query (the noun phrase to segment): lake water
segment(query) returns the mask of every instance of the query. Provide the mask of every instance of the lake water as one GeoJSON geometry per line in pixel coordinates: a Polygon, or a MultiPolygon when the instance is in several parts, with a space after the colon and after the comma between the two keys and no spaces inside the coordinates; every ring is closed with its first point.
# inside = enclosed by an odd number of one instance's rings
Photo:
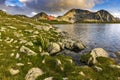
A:
{"type": "Polygon", "coordinates": [[[76,38],[80,40],[86,45],[88,50],[92,50],[91,49],[100,47],[103,48],[109,52],[116,52],[120,51],[120,24],[66,24],[64,25],[54,25],[57,27],[63,31],[64,31],[68,32],[71,36],[76,38]]]}

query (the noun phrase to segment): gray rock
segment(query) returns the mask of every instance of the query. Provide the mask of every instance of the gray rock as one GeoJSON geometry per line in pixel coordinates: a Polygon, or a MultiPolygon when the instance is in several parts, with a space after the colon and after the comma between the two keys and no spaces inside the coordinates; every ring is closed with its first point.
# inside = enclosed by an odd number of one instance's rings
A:
{"type": "Polygon", "coordinates": [[[18,53],[17,53],[15,58],[17,59],[20,58],[20,54],[18,53]]]}
{"type": "Polygon", "coordinates": [[[61,65],[62,64],[60,60],[58,59],[56,59],[57,65],[61,65]]]}
{"type": "Polygon", "coordinates": [[[120,65],[109,65],[111,66],[109,67],[116,68],[120,69],[120,65]]]}
{"type": "Polygon", "coordinates": [[[12,57],[16,54],[12,53],[11,52],[10,57],[12,57]]]}
{"type": "Polygon", "coordinates": [[[94,64],[98,62],[96,58],[99,57],[109,57],[108,53],[102,48],[96,48],[92,50],[92,51],[87,54],[83,55],[81,55],[80,61],[87,64],[88,65],[94,64]]]}
{"type": "Polygon", "coordinates": [[[25,80],[35,80],[37,77],[42,75],[43,74],[44,74],[42,70],[38,68],[33,68],[31,69],[30,69],[25,77],[25,80]]]}
{"type": "Polygon", "coordinates": [[[49,53],[47,52],[43,52],[39,54],[42,56],[46,55],[49,56],[49,53]]]}
{"type": "Polygon", "coordinates": [[[75,50],[78,50],[79,51],[84,49],[86,47],[81,43],[83,42],[75,42],[73,46],[74,51],[75,50]]]}
{"type": "Polygon", "coordinates": [[[65,39],[63,42],[65,46],[65,48],[72,50],[73,48],[74,41],[70,39],[65,39]]]}
{"type": "Polygon", "coordinates": [[[98,71],[102,71],[103,69],[101,67],[95,66],[93,67],[98,71]]]}
{"type": "Polygon", "coordinates": [[[79,75],[85,76],[85,75],[82,71],[78,73],[81,74],[79,75]]]}
{"type": "Polygon", "coordinates": [[[64,49],[65,46],[64,45],[62,42],[58,42],[58,44],[59,44],[61,49],[64,49]]]}
{"type": "Polygon", "coordinates": [[[63,39],[64,46],[65,48],[73,51],[78,52],[84,49],[85,47],[82,42],[73,40],[71,39],[65,39],[64,41],[63,39]]]}
{"type": "Polygon", "coordinates": [[[20,71],[18,69],[14,69],[12,68],[10,69],[9,70],[9,71],[11,75],[15,75],[19,73],[20,71]]]}
{"type": "Polygon", "coordinates": [[[48,46],[48,51],[51,55],[54,54],[55,54],[61,51],[59,44],[55,43],[50,43],[49,48],[48,46]]]}
{"type": "Polygon", "coordinates": [[[28,56],[32,55],[36,56],[34,55],[37,55],[37,53],[28,48],[24,46],[23,45],[20,49],[20,52],[26,53],[28,56]]]}
{"type": "Polygon", "coordinates": [[[64,77],[63,80],[68,80],[68,78],[66,77],[64,77]]]}
{"type": "Polygon", "coordinates": [[[24,64],[22,63],[18,63],[15,65],[20,66],[24,66],[24,64]]]}
{"type": "Polygon", "coordinates": [[[47,77],[49,78],[45,78],[44,80],[53,80],[53,77],[47,77]]]}
{"type": "Polygon", "coordinates": [[[96,63],[97,62],[96,58],[99,57],[109,57],[108,53],[102,48],[96,48],[92,50],[90,54],[92,57],[91,59],[94,60],[91,62],[96,63]]]}

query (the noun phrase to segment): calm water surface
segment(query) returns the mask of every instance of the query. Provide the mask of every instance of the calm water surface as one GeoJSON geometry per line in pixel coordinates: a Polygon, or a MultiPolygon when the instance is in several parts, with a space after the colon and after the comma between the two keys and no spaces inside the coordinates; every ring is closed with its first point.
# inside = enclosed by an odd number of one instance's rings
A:
{"type": "Polygon", "coordinates": [[[99,47],[103,48],[110,52],[116,52],[120,51],[120,24],[66,24],[68,25],[64,24],[66,25],[54,25],[57,27],[63,31],[64,31],[68,32],[71,36],[76,38],[80,40],[86,45],[87,45],[87,49],[90,50],[94,48],[99,47]]]}

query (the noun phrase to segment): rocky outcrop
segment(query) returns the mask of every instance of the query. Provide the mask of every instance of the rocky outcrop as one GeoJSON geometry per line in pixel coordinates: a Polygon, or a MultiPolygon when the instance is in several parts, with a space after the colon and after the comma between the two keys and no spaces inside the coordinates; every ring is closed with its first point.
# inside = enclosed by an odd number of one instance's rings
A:
{"type": "Polygon", "coordinates": [[[91,12],[87,10],[77,9],[71,9],[71,10],[67,12],[67,13],[62,16],[59,16],[58,19],[61,20],[73,23],[78,22],[116,22],[116,18],[108,12],[106,10],[102,10],[95,12],[91,12]]]}

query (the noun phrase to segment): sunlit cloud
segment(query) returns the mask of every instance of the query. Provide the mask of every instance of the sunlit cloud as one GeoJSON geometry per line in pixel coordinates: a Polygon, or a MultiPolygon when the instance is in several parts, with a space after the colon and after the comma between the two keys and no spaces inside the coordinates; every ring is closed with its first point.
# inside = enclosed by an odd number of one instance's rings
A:
{"type": "Polygon", "coordinates": [[[52,11],[57,12],[63,11],[73,8],[77,8],[86,9],[90,9],[96,5],[97,4],[101,3],[103,1],[101,0],[20,0],[20,1],[25,3],[27,7],[29,7],[37,11],[43,11],[43,10],[47,12],[54,12],[52,11]]]}

